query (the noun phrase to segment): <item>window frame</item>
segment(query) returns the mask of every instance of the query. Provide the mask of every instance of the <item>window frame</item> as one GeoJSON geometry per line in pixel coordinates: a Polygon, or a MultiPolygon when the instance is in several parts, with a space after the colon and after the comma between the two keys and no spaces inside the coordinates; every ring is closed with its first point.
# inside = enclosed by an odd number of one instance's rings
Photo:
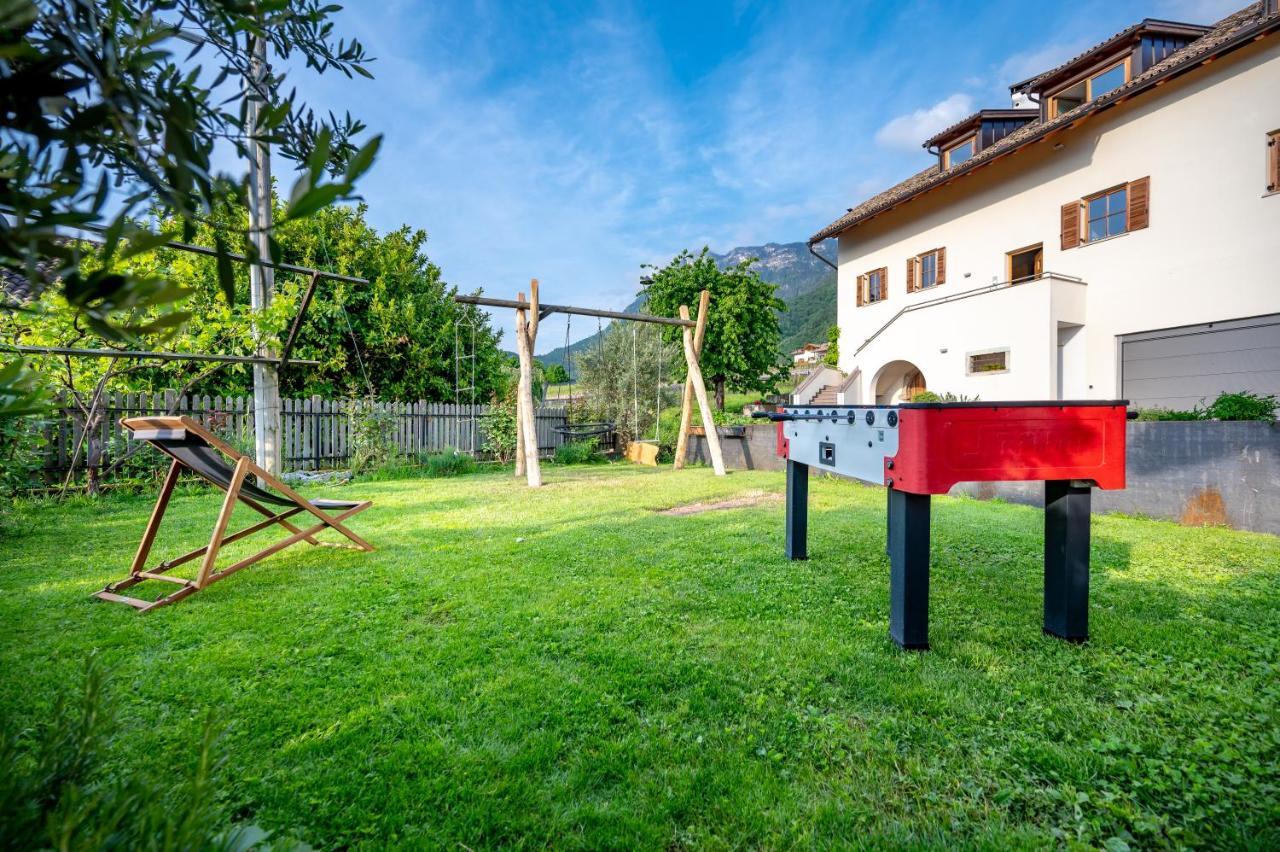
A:
{"type": "MultiPolygon", "coordinates": [[[[1086,245],[1125,235],[1130,232],[1128,219],[1130,200],[1130,182],[1125,182],[1081,198],[1082,215],[1080,217],[1080,245],[1086,245]],[[1088,215],[1091,202],[1110,196],[1121,191],[1125,192],[1125,202],[1123,208],[1123,216],[1122,229],[1116,233],[1108,233],[1104,236],[1092,239],[1090,225],[1094,220],[1088,215]]],[[[1101,218],[1105,221],[1114,216],[1115,212],[1110,210],[1110,203],[1108,202],[1107,213],[1101,218]]]]}
{"type": "Polygon", "coordinates": [[[1023,283],[1036,280],[1043,275],[1044,243],[1040,242],[1035,244],[1031,244],[1006,252],[1005,261],[1006,283],[1023,283]],[[1035,272],[1032,276],[1015,279],[1013,273],[1013,261],[1016,256],[1039,250],[1039,271],[1035,272]]]}
{"type": "Polygon", "coordinates": [[[1085,89],[1083,105],[1092,102],[1096,97],[1093,92],[1093,80],[1117,67],[1124,66],[1124,80],[1120,87],[1132,81],[1132,50],[1121,54],[1115,54],[1060,87],[1046,97],[1048,104],[1048,118],[1052,119],[1069,110],[1059,110],[1057,101],[1060,95],[1083,82],[1085,89]]]}
{"type": "Polygon", "coordinates": [[[975,132],[958,142],[944,149],[943,150],[943,168],[946,169],[952,166],[951,156],[954,151],[966,146],[970,147],[970,155],[960,162],[965,162],[974,157],[978,153],[977,148],[977,133],[975,132]]]}
{"type": "Polygon", "coordinates": [[[878,267],[861,274],[857,277],[856,286],[856,303],[859,308],[880,303],[888,299],[888,272],[887,267],[878,267]],[[870,281],[873,275],[879,275],[881,280],[879,299],[870,299],[871,294],[870,281]]]}
{"type": "Polygon", "coordinates": [[[966,376],[999,375],[1009,373],[1011,369],[1010,349],[1008,346],[975,350],[966,353],[965,362],[966,376]],[[973,361],[974,357],[990,356],[991,355],[1003,355],[1003,367],[996,369],[973,370],[973,361]]]}
{"type": "Polygon", "coordinates": [[[919,292],[933,289],[944,284],[946,280],[938,281],[939,263],[939,256],[942,251],[942,246],[918,254],[911,259],[914,266],[914,287],[907,292],[919,292]],[[933,283],[926,286],[923,282],[924,263],[925,257],[933,257],[933,283]]]}

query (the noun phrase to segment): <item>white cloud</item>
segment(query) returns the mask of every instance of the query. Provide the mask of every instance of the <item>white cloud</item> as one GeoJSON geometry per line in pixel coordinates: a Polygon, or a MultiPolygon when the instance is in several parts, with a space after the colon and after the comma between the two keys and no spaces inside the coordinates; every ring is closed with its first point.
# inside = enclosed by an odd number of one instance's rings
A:
{"type": "Polygon", "coordinates": [[[999,78],[998,83],[1003,86],[1012,85],[1052,69],[1089,48],[1093,42],[1078,39],[1067,42],[1054,42],[1012,55],[1001,64],[998,72],[999,78]]]}
{"type": "Polygon", "coordinates": [[[886,147],[914,151],[919,149],[924,141],[936,133],[974,112],[973,97],[963,93],[955,93],[930,107],[895,117],[876,132],[876,143],[886,147]]]}

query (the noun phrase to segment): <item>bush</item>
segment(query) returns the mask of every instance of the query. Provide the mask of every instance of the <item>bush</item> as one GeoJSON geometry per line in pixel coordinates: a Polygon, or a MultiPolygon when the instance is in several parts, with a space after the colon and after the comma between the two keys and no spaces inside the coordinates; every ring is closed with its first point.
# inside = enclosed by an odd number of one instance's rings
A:
{"type": "Polygon", "coordinates": [[[1276,395],[1260,395],[1248,392],[1222,393],[1204,411],[1204,417],[1225,421],[1270,421],[1275,419],[1278,402],[1276,395]]]}
{"type": "Polygon", "coordinates": [[[1275,395],[1261,395],[1248,392],[1221,393],[1212,403],[1205,407],[1198,406],[1191,410],[1172,410],[1160,408],[1140,409],[1136,419],[1140,421],[1181,421],[1204,420],[1233,421],[1271,421],[1275,419],[1277,407],[1280,403],[1275,395]]]}
{"type": "Polygon", "coordinates": [[[433,478],[453,477],[473,473],[477,467],[476,460],[469,455],[458,451],[453,448],[448,448],[443,451],[426,455],[420,460],[426,476],[433,478]]]}
{"type": "Polygon", "coordinates": [[[350,460],[353,474],[358,474],[382,467],[391,462],[394,456],[392,437],[395,421],[394,415],[387,411],[377,409],[356,400],[347,405],[347,413],[350,425],[350,460]]]}
{"type": "Polygon", "coordinates": [[[928,390],[917,393],[912,397],[911,402],[916,403],[947,403],[979,401],[979,396],[970,397],[963,394],[957,395],[950,392],[946,392],[939,394],[928,390]]]}
{"type": "Polygon", "coordinates": [[[500,402],[492,406],[482,420],[482,450],[491,454],[500,462],[504,463],[514,458],[517,440],[515,390],[513,387],[500,402]]]}
{"type": "Polygon", "coordinates": [[[1136,420],[1142,422],[1177,421],[1187,421],[1203,419],[1200,411],[1196,410],[1187,411],[1158,408],[1138,409],[1136,420]]]}
{"type": "Polygon", "coordinates": [[[597,441],[592,440],[586,440],[563,443],[555,449],[554,460],[556,464],[587,464],[603,461],[603,457],[599,454],[597,441]]]}

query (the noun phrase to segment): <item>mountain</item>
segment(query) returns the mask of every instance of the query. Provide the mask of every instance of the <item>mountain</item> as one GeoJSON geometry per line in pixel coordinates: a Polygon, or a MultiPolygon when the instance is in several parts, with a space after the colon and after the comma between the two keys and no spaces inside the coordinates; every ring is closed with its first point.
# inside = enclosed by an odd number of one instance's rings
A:
{"type": "MultiPolygon", "coordinates": [[[[737,247],[723,254],[711,253],[713,257],[723,268],[753,257],[758,259],[756,268],[764,280],[778,286],[778,296],[788,304],[788,311],[779,316],[781,334],[780,355],[784,355],[807,342],[826,342],[828,327],[836,323],[836,272],[810,253],[804,242],[737,247]]],[[[544,364],[565,363],[565,349],[563,345],[537,358],[544,364]]],[[[594,334],[571,345],[573,357],[597,343],[594,334]]],[[[818,246],[818,251],[834,263],[836,255],[834,241],[828,241],[818,246]]],[[[638,298],[623,310],[630,312],[639,310],[642,302],[638,298]]],[[[590,318],[578,318],[579,322],[591,322],[590,318]]]]}

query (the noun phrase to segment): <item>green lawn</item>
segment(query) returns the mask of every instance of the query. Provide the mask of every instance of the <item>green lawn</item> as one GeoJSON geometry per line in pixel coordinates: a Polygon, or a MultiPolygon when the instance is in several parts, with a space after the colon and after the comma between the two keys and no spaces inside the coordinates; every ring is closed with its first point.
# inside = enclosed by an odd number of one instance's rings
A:
{"type": "MultiPolygon", "coordinates": [[[[1199,845],[1277,847],[1280,838],[1280,539],[1115,516],[1093,522],[1092,642],[1075,647],[1041,635],[1041,513],[1035,509],[949,498],[935,501],[931,653],[901,653],[888,639],[883,490],[834,481],[814,482],[809,562],[782,559],[783,504],[673,517],[654,510],[783,487],[780,474],[650,470],[621,466],[546,469],[548,485],[535,494],[503,474],[355,485],[342,492],[373,497],[375,506],[351,524],[380,549],[372,554],[296,546],[173,607],[144,616],[87,595],[124,573],[149,510],[149,498],[121,497],[42,510],[32,530],[0,542],[0,709],[7,731],[46,716],[57,695],[77,689],[86,655],[96,652],[110,673],[109,692],[121,720],[109,767],[162,780],[191,763],[206,713],[222,719],[226,769],[216,797],[228,818],[293,829],[315,847],[697,847],[886,846],[1199,845]]],[[[219,497],[199,492],[175,498],[161,542],[167,554],[204,543],[219,497]]]]}

